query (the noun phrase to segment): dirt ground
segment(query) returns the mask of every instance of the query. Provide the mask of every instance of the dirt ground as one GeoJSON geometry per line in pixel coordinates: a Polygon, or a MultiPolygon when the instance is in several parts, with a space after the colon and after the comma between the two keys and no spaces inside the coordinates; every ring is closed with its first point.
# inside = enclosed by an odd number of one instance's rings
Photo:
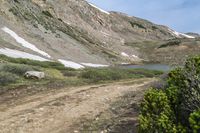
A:
{"type": "Polygon", "coordinates": [[[72,87],[60,89],[56,90],[44,91],[40,93],[32,94],[27,94],[22,96],[21,98],[19,94],[18,97],[15,97],[16,94],[11,92],[2,94],[0,100],[2,100],[0,103],[0,133],[77,133],[81,132],[79,123],[82,118],[87,119],[95,119],[99,115],[106,112],[112,103],[118,100],[119,97],[121,97],[129,92],[134,92],[139,96],[141,91],[145,90],[140,88],[156,79],[149,79],[145,78],[143,79],[132,80],[126,81],[119,81],[121,82],[103,84],[86,86],[78,87],[72,87]]]}

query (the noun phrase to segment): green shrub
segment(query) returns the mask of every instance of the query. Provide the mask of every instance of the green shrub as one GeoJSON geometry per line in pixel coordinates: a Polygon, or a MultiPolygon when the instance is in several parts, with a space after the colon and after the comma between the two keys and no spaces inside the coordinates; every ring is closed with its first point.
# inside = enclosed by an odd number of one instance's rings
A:
{"type": "Polygon", "coordinates": [[[79,72],[77,71],[64,70],[63,72],[62,70],[62,74],[67,77],[74,77],[79,75],[79,72]]]}
{"type": "Polygon", "coordinates": [[[20,58],[12,58],[4,55],[0,55],[0,60],[6,61],[8,62],[20,64],[24,64],[29,65],[42,67],[47,68],[53,68],[57,69],[62,70],[66,69],[73,70],[72,68],[67,68],[62,64],[58,62],[44,61],[45,62],[33,60],[20,58]]]}
{"type": "Polygon", "coordinates": [[[7,85],[11,83],[15,83],[19,78],[17,75],[7,72],[0,72],[0,85],[7,85]]]}
{"type": "Polygon", "coordinates": [[[26,65],[12,64],[5,64],[1,67],[1,71],[9,72],[15,74],[19,75],[20,76],[21,75],[22,77],[25,73],[25,72],[29,71],[34,70],[33,67],[26,65]]]}
{"type": "Polygon", "coordinates": [[[199,133],[200,131],[200,109],[196,111],[195,110],[192,114],[191,112],[189,119],[190,125],[192,129],[193,133],[199,133]]]}
{"type": "Polygon", "coordinates": [[[153,70],[139,69],[127,69],[127,71],[126,69],[127,73],[140,76],[152,78],[153,77],[159,76],[163,74],[163,72],[161,71],[153,70]]]}
{"type": "Polygon", "coordinates": [[[93,82],[96,82],[108,80],[115,80],[126,79],[133,78],[150,77],[154,77],[162,74],[162,72],[158,71],[154,71],[142,69],[132,69],[114,68],[89,68],[91,69],[87,69],[82,72],[79,77],[85,79],[87,79],[93,82]]]}
{"type": "Polygon", "coordinates": [[[169,90],[174,93],[176,93],[174,96],[176,102],[171,104],[175,113],[176,113],[177,121],[180,121],[183,125],[187,126],[190,124],[189,123],[188,119],[190,114],[195,110],[199,109],[200,107],[200,85],[199,87],[200,81],[200,58],[199,56],[195,56],[195,57],[190,58],[187,60],[185,65],[184,68],[180,68],[170,72],[168,82],[169,86],[166,91],[168,92],[169,90]]]}
{"type": "Polygon", "coordinates": [[[80,77],[86,79],[88,79],[94,82],[96,82],[108,80],[118,80],[123,78],[125,74],[123,75],[124,74],[119,71],[115,71],[111,69],[88,69],[86,70],[82,73],[80,77]]]}
{"type": "Polygon", "coordinates": [[[47,77],[44,79],[52,79],[50,80],[55,79],[63,79],[64,78],[62,73],[58,70],[56,69],[46,68],[41,70],[45,73],[45,77],[47,77]]]}
{"type": "Polygon", "coordinates": [[[162,89],[159,91],[155,90],[151,90],[145,94],[144,100],[141,106],[141,114],[139,119],[140,121],[140,131],[153,132],[151,133],[157,132],[161,132],[162,129],[164,133],[165,132],[171,132],[172,130],[168,130],[169,126],[174,132],[193,132],[195,133],[200,132],[200,56],[196,56],[188,59],[186,62],[184,67],[173,70],[168,74],[166,88],[162,89]]]}
{"type": "Polygon", "coordinates": [[[176,132],[176,125],[175,127],[173,117],[173,113],[170,107],[170,103],[165,93],[161,91],[153,89],[151,89],[145,94],[143,102],[141,104],[141,109],[140,113],[139,120],[140,125],[139,130],[142,133],[154,133],[159,132],[157,133],[163,132],[167,132],[172,133],[176,132]]]}

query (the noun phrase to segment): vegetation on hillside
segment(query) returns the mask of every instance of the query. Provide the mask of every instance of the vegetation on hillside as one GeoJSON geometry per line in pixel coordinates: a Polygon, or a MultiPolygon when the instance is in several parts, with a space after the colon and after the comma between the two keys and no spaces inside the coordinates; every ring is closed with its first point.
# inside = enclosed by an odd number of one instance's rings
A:
{"type": "Polygon", "coordinates": [[[184,133],[189,132],[200,133],[200,56],[194,56],[196,57],[189,58],[186,62],[184,68],[178,68],[170,72],[166,80],[166,85],[161,88],[152,88],[145,94],[144,99],[141,105],[139,120],[140,124],[139,128],[140,132],[153,133],[159,132],[174,133],[184,133]]]}
{"type": "Polygon", "coordinates": [[[172,39],[174,40],[171,40],[159,46],[158,48],[164,48],[172,46],[179,46],[181,44],[181,40],[177,39],[172,39]]]}
{"type": "Polygon", "coordinates": [[[13,63],[20,64],[24,64],[32,66],[35,66],[47,68],[63,69],[66,69],[63,64],[56,62],[49,61],[45,61],[43,62],[34,60],[19,58],[14,58],[8,57],[4,55],[0,55],[0,61],[8,62],[13,63]]]}
{"type": "Polygon", "coordinates": [[[153,77],[161,75],[163,73],[160,71],[149,70],[139,69],[131,69],[113,68],[98,68],[92,69],[91,68],[84,70],[80,75],[81,78],[87,79],[91,81],[92,82],[97,82],[113,80],[127,79],[136,78],[149,77],[153,77]]]}
{"type": "Polygon", "coordinates": [[[8,87],[9,88],[10,86],[27,85],[38,84],[47,85],[50,83],[60,84],[65,85],[82,85],[87,84],[100,83],[108,81],[114,81],[118,80],[135,78],[150,77],[154,77],[158,76],[162,74],[162,72],[158,71],[147,70],[141,69],[132,69],[114,68],[116,67],[110,68],[111,67],[105,68],[88,68],[81,70],[76,70],[71,68],[67,68],[63,65],[57,62],[48,62],[50,61],[43,62],[26,59],[17,58],[12,58],[2,55],[0,55],[0,61],[2,62],[0,65],[0,86],[8,87]],[[24,78],[24,74],[28,71],[32,71],[32,70],[36,71],[40,71],[44,72],[46,76],[45,79],[39,80],[28,79],[24,78]]]}

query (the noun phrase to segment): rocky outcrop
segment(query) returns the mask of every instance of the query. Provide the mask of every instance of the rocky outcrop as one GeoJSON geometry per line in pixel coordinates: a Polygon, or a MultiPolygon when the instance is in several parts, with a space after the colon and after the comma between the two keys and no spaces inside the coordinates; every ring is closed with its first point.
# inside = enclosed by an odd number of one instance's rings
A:
{"type": "Polygon", "coordinates": [[[45,73],[44,72],[34,71],[27,71],[24,75],[25,78],[32,79],[41,79],[45,78],[45,73]]]}

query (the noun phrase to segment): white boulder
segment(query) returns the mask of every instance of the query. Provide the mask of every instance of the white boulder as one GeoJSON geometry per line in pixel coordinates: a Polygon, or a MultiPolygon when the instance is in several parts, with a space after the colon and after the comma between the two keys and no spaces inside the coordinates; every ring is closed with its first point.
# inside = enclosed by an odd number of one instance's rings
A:
{"type": "Polygon", "coordinates": [[[27,71],[24,76],[26,77],[24,78],[37,79],[41,79],[45,78],[45,73],[44,72],[34,71],[27,71]]]}

